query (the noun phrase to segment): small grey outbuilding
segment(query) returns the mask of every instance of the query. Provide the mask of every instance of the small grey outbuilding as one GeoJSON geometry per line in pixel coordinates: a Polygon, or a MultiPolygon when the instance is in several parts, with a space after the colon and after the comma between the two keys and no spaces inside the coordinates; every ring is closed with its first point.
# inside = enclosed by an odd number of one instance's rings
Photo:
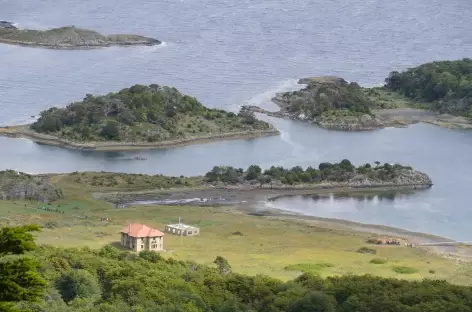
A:
{"type": "Polygon", "coordinates": [[[192,236],[199,235],[201,230],[197,227],[189,225],[183,224],[180,221],[180,217],[179,219],[179,223],[175,224],[169,224],[165,226],[165,232],[167,232],[175,235],[188,236],[192,236]]]}

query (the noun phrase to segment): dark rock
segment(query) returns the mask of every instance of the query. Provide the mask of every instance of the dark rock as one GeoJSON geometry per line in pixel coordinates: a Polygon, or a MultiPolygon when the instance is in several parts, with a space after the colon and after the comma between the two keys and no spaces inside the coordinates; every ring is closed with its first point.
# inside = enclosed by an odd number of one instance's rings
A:
{"type": "Polygon", "coordinates": [[[11,29],[18,29],[17,27],[13,25],[13,23],[6,21],[0,21],[0,28],[11,29]]]}
{"type": "Polygon", "coordinates": [[[298,84],[309,84],[313,82],[314,83],[333,83],[340,86],[343,86],[348,84],[348,82],[342,78],[334,76],[322,76],[320,77],[315,77],[303,78],[299,79],[298,84]]]}

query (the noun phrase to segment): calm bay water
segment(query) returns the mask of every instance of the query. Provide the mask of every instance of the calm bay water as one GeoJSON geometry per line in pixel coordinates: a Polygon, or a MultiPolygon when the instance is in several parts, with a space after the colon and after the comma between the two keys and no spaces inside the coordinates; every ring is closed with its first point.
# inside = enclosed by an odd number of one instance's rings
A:
{"type": "MultiPolygon", "coordinates": [[[[194,95],[206,105],[236,111],[241,104],[254,104],[274,109],[269,99],[275,92],[293,89],[297,78],[318,75],[336,75],[368,85],[379,85],[391,70],[401,70],[427,61],[470,57],[472,50],[472,4],[467,0],[437,1],[378,0],[332,1],[285,0],[265,1],[194,0],[158,1],[144,0],[139,3],[121,0],[110,1],[0,0],[0,19],[16,22],[20,27],[41,29],[73,24],[105,33],[135,33],[155,37],[166,43],[158,47],[113,48],[87,51],[57,51],[0,45],[0,125],[29,122],[41,110],[51,106],[62,106],[72,101],[81,99],[86,93],[107,93],[136,83],[172,85],[184,92],[194,95]]],[[[468,194],[472,177],[472,165],[469,160],[472,149],[472,132],[453,131],[422,124],[403,129],[388,129],[364,133],[345,133],[322,130],[300,123],[267,118],[281,130],[282,136],[251,140],[229,141],[174,149],[126,153],[103,153],[72,151],[40,145],[21,139],[0,138],[0,169],[11,168],[33,173],[95,170],[193,175],[203,173],[215,165],[222,164],[244,167],[256,163],[264,167],[272,165],[316,165],[321,161],[336,161],[347,158],[356,163],[374,161],[407,163],[430,174],[436,184],[431,190],[391,201],[314,201],[297,198],[285,199],[272,204],[277,207],[309,214],[403,227],[412,230],[430,232],[459,239],[470,239],[472,235],[468,222],[472,216],[468,194]],[[149,159],[145,161],[124,160],[138,155],[149,159]]]]}

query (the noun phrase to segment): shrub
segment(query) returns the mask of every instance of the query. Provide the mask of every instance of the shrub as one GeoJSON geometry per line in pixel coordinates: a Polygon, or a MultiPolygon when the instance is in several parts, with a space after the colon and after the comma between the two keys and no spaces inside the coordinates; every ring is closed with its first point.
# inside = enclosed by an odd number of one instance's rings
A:
{"type": "Polygon", "coordinates": [[[391,269],[395,272],[399,274],[413,274],[418,272],[418,270],[414,268],[405,266],[395,266],[391,269]]]}
{"type": "Polygon", "coordinates": [[[369,254],[374,254],[374,256],[377,252],[376,249],[371,248],[367,247],[362,247],[357,250],[358,253],[369,254]]]}
{"type": "Polygon", "coordinates": [[[375,258],[369,261],[371,262],[369,263],[374,264],[383,264],[387,263],[387,259],[379,258],[375,258]]]}
{"type": "Polygon", "coordinates": [[[96,298],[100,296],[100,286],[95,276],[88,272],[89,271],[78,269],[80,270],[74,270],[67,272],[60,277],[56,284],[56,286],[62,297],[64,301],[68,302],[76,298],[80,298],[84,299],[89,298],[96,298]]]}
{"type": "Polygon", "coordinates": [[[139,253],[139,257],[148,261],[155,263],[159,262],[161,259],[161,258],[160,254],[152,251],[142,251],[139,253]]]}
{"type": "Polygon", "coordinates": [[[60,225],[55,221],[47,221],[43,226],[44,228],[53,229],[58,227],[60,225]]]}
{"type": "Polygon", "coordinates": [[[437,272],[435,270],[431,269],[428,271],[430,274],[434,274],[437,272]]]}

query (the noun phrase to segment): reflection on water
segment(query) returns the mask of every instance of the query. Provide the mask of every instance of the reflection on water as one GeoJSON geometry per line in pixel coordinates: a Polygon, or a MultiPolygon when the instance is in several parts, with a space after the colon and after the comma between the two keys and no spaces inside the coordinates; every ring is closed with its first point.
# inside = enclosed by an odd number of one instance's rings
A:
{"type": "Polygon", "coordinates": [[[327,218],[343,219],[370,224],[381,224],[395,227],[399,227],[415,231],[437,233],[439,229],[443,229],[446,237],[448,233],[452,233],[451,237],[458,238],[467,236],[467,232],[462,231],[452,226],[455,222],[456,217],[447,210],[437,209],[425,200],[433,192],[432,188],[424,190],[394,191],[376,193],[351,192],[308,195],[299,195],[283,197],[267,203],[268,208],[280,209],[289,212],[327,218]],[[451,224],[445,228],[445,224],[451,224]]]}
{"type": "MultiPolygon", "coordinates": [[[[369,203],[374,205],[379,202],[386,201],[392,202],[396,199],[404,199],[415,192],[414,190],[402,190],[400,191],[394,190],[390,191],[383,191],[375,193],[373,192],[341,192],[320,194],[298,195],[289,195],[282,197],[286,199],[291,198],[296,200],[298,198],[305,201],[311,201],[318,202],[318,204],[329,203],[333,203],[341,201],[349,202],[364,203],[369,203]]],[[[281,198],[280,197],[273,201],[279,202],[281,198]]]]}

